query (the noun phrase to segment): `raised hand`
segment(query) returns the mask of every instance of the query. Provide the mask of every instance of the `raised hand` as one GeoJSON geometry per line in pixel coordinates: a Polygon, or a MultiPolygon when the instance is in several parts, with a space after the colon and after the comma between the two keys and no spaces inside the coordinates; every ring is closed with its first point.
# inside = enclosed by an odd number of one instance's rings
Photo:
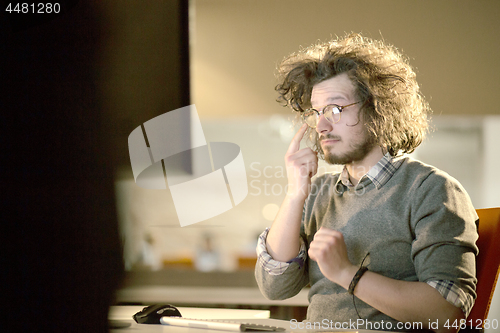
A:
{"type": "Polygon", "coordinates": [[[316,261],[323,275],[332,281],[341,285],[348,283],[357,269],[348,259],[347,250],[345,242],[342,233],[338,231],[323,227],[321,227],[315,234],[313,240],[310,244],[308,252],[310,259],[316,261]]]}
{"type": "Polygon", "coordinates": [[[311,188],[311,178],[317,173],[318,163],[317,152],[315,152],[310,148],[306,148],[300,149],[300,143],[307,129],[307,125],[303,124],[293,138],[285,155],[285,162],[288,180],[288,186],[287,195],[297,198],[305,199],[309,195],[311,188]]]}

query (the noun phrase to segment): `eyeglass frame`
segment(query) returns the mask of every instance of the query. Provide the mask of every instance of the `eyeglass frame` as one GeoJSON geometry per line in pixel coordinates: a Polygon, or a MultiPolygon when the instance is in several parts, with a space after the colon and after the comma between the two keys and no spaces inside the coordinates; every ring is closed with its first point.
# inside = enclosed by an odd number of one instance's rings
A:
{"type": "Polygon", "coordinates": [[[301,116],[303,120],[308,126],[312,128],[316,128],[318,122],[321,115],[324,115],[324,110],[328,107],[333,105],[334,106],[339,110],[339,118],[338,120],[334,122],[329,120],[325,117],[330,123],[334,124],[339,122],[341,118],[341,112],[342,114],[344,108],[355,105],[361,103],[361,101],[360,101],[346,105],[343,106],[335,104],[330,104],[320,107],[321,110],[319,112],[317,109],[313,108],[309,108],[305,110],[304,111],[301,116]],[[309,111],[313,111],[316,113],[317,117],[317,121],[316,126],[312,126],[307,123],[304,117],[306,113],[311,112],[309,111]]]}

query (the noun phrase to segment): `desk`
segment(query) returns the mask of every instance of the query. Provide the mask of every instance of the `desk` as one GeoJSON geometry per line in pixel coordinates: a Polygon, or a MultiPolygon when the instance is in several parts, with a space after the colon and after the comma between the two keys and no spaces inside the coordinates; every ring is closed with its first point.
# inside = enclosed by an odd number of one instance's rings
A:
{"type": "MultiPolygon", "coordinates": [[[[181,307],[177,307],[182,316],[186,318],[211,319],[269,319],[270,315],[270,310],[256,310],[234,309],[199,308],[181,307]]],[[[122,320],[132,320],[133,322],[132,315],[142,310],[146,306],[111,306],[108,317],[109,319],[122,320]]]]}
{"type": "Polygon", "coordinates": [[[258,288],[254,287],[226,287],[176,286],[145,285],[147,286],[131,286],[121,289],[116,292],[116,302],[119,304],[147,304],[164,303],[171,304],[175,306],[196,307],[252,308],[267,309],[271,310],[271,317],[287,320],[293,318],[301,320],[305,317],[308,304],[308,289],[304,289],[297,295],[291,298],[284,300],[270,300],[264,297],[258,288]]]}
{"type": "MultiPolygon", "coordinates": [[[[223,319],[236,320],[241,319],[246,322],[277,326],[285,328],[287,332],[315,332],[310,330],[304,330],[294,329],[291,325],[289,321],[273,319],[269,319],[269,312],[265,310],[216,309],[215,309],[177,307],[184,317],[198,318],[203,319],[223,319]]],[[[137,324],[132,318],[133,314],[143,309],[143,306],[111,306],[109,316],[110,319],[126,321],[132,324],[130,327],[118,329],[111,329],[110,333],[126,333],[129,331],[149,333],[202,333],[223,332],[227,333],[230,331],[224,331],[210,330],[163,325],[137,324]]],[[[386,331],[356,330],[341,330],[329,329],[328,332],[348,332],[371,333],[391,333],[386,331]]]]}

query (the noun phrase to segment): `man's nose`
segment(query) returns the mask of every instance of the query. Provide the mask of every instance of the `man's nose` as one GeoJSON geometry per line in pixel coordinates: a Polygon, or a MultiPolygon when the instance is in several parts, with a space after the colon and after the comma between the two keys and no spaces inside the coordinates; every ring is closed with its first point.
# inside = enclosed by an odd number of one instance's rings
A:
{"type": "Polygon", "coordinates": [[[332,123],[326,119],[324,115],[322,113],[318,119],[316,130],[318,134],[327,133],[329,133],[333,128],[332,123]]]}

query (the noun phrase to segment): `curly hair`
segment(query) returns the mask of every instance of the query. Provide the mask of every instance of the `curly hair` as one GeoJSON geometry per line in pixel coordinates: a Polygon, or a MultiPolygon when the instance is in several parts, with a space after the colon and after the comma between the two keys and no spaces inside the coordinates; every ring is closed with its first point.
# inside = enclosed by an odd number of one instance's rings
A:
{"type": "MultiPolygon", "coordinates": [[[[373,137],[376,143],[393,156],[401,152],[410,153],[421,144],[428,130],[428,116],[431,111],[421,92],[416,79],[416,75],[407,58],[393,46],[383,42],[364,37],[358,34],[350,34],[343,38],[316,44],[292,54],[283,60],[278,68],[279,84],[275,87],[279,95],[278,101],[300,113],[311,106],[310,101],[313,85],[345,72],[356,87],[356,96],[363,104],[360,113],[367,130],[373,137]]],[[[314,149],[323,157],[323,152],[317,141],[317,133],[310,130],[310,136],[315,139],[314,149]]]]}

